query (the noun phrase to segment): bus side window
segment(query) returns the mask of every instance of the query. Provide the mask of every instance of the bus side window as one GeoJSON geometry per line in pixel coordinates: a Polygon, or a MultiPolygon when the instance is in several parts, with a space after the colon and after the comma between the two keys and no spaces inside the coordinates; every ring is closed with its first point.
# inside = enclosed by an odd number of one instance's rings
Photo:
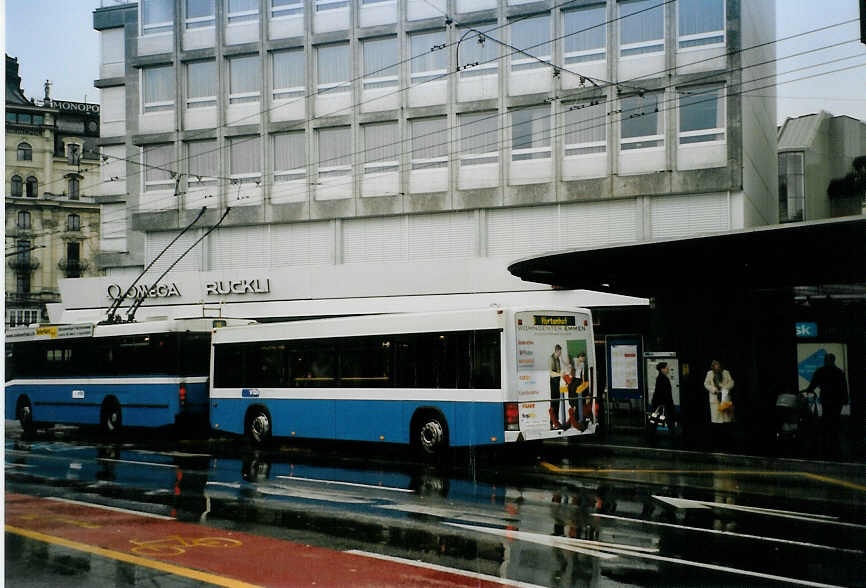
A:
{"type": "Polygon", "coordinates": [[[294,357],[292,375],[293,381],[292,385],[296,387],[333,387],[336,383],[336,348],[332,345],[314,341],[301,342],[302,347],[296,348],[293,353],[294,357]]]}
{"type": "Polygon", "coordinates": [[[214,379],[213,386],[217,388],[233,388],[245,386],[243,379],[244,367],[245,346],[236,344],[228,344],[214,346],[214,379]]]}
{"type": "Polygon", "coordinates": [[[480,389],[493,389],[501,387],[500,349],[500,331],[477,331],[473,335],[472,380],[471,388],[480,389]]]}
{"type": "Polygon", "coordinates": [[[340,350],[340,385],[348,387],[393,387],[392,371],[393,345],[389,338],[381,337],[357,337],[344,340],[340,350]]]}

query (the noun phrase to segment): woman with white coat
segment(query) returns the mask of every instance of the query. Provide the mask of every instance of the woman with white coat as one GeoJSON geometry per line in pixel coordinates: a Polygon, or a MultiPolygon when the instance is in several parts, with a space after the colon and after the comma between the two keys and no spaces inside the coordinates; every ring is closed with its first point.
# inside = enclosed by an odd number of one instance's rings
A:
{"type": "Polygon", "coordinates": [[[719,361],[713,360],[711,366],[711,370],[708,371],[705,378],[704,385],[709,394],[709,401],[711,421],[714,424],[730,423],[734,421],[734,412],[730,394],[731,390],[734,386],[734,382],[728,370],[723,369],[719,361]]]}

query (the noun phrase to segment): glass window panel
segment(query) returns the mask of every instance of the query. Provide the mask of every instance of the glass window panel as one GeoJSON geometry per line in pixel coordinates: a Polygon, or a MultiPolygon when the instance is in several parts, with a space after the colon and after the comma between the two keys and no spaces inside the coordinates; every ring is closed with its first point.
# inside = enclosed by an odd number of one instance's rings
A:
{"type": "Polygon", "coordinates": [[[659,112],[658,104],[660,96],[656,94],[648,93],[643,96],[628,96],[621,99],[622,108],[621,119],[621,139],[623,139],[623,149],[630,149],[660,146],[664,142],[659,136],[663,134],[663,118],[659,112]],[[646,141],[633,141],[644,137],[654,137],[646,141]],[[625,141],[630,138],[632,141],[625,141]]]}
{"type": "Polygon", "coordinates": [[[305,80],[304,76],[305,66],[305,60],[303,50],[297,50],[273,52],[273,78],[274,98],[286,98],[305,95],[305,80]]]}
{"type": "MultiPolygon", "coordinates": [[[[459,29],[457,38],[461,40],[457,49],[458,64],[463,76],[468,76],[494,73],[489,70],[497,68],[497,60],[500,56],[499,44],[486,39],[467,29],[459,29]]],[[[498,27],[494,24],[477,25],[473,28],[482,32],[490,31],[498,27]]]]}
{"type": "Polygon", "coordinates": [[[565,135],[566,155],[578,155],[592,153],[602,153],[606,151],[606,133],[607,121],[605,100],[601,99],[595,102],[570,105],[565,113],[565,135]]]}
{"type": "MultiPolygon", "coordinates": [[[[723,103],[721,99],[721,88],[700,88],[682,92],[679,97],[680,133],[708,130],[724,129],[723,103]]],[[[717,137],[718,133],[703,134],[703,140],[712,140],[717,137]]]]}
{"type": "Polygon", "coordinates": [[[397,122],[367,124],[362,126],[364,144],[365,162],[370,163],[387,163],[387,166],[378,165],[371,171],[397,171],[400,150],[399,129],[397,122]]]}
{"type": "Polygon", "coordinates": [[[351,127],[339,127],[337,128],[328,128],[318,129],[318,162],[320,170],[326,168],[341,167],[347,173],[351,170],[352,156],[351,127]]]}
{"type": "Polygon", "coordinates": [[[396,63],[399,50],[396,37],[385,37],[362,41],[363,52],[365,83],[365,88],[396,86],[398,82],[398,67],[396,63]]]}
{"type": "Polygon", "coordinates": [[[597,6],[563,12],[563,16],[565,63],[576,63],[604,58],[606,43],[606,5],[597,6]],[[572,53],[580,53],[581,55],[568,56],[572,53]]]}
{"type": "MultiPolygon", "coordinates": [[[[351,74],[351,62],[348,43],[339,43],[341,44],[325,45],[317,47],[317,58],[318,80],[319,86],[346,83],[350,80],[351,74]]],[[[348,86],[344,88],[348,91],[348,86]]]]}
{"type": "Polygon", "coordinates": [[[447,122],[447,117],[438,117],[436,118],[418,119],[410,120],[411,146],[412,153],[413,169],[420,169],[424,167],[447,167],[447,161],[449,142],[447,122]]]}
{"type": "Polygon", "coordinates": [[[500,115],[495,112],[488,112],[459,115],[460,151],[463,161],[462,165],[469,165],[475,163],[494,163],[498,161],[499,123],[500,115]]]}
{"type": "Polygon", "coordinates": [[[230,167],[232,176],[260,176],[261,172],[261,158],[259,141],[258,137],[239,137],[230,139],[230,167]]]}
{"type": "Polygon", "coordinates": [[[620,18],[620,45],[626,45],[638,43],[647,44],[642,48],[623,50],[621,55],[629,55],[647,52],[663,51],[664,46],[663,42],[664,36],[664,4],[656,0],[632,0],[627,2],[622,0],[619,4],[620,18]]]}
{"type": "Polygon", "coordinates": [[[546,105],[537,107],[515,110],[511,111],[511,124],[513,159],[518,160],[532,158],[545,158],[550,156],[550,107],[546,105]],[[531,154],[526,150],[533,150],[531,154]]]}
{"type": "Polygon", "coordinates": [[[10,182],[11,186],[11,195],[19,197],[23,195],[23,181],[21,177],[16,175],[11,178],[10,182]]]}
{"type": "Polygon", "coordinates": [[[803,211],[805,194],[804,185],[804,154],[800,152],[785,152],[778,155],[779,178],[779,204],[780,220],[784,222],[799,221],[803,220],[803,211]]]}
{"type": "Polygon", "coordinates": [[[303,131],[299,132],[283,133],[273,135],[274,151],[274,170],[276,175],[283,171],[293,171],[300,174],[301,176],[305,175],[306,161],[306,151],[305,136],[303,131]]]}
{"type": "Polygon", "coordinates": [[[410,35],[411,69],[413,80],[418,80],[415,74],[431,72],[437,72],[444,73],[448,66],[448,54],[446,46],[446,35],[445,30],[416,33],[410,35]]]}
{"type": "Polygon", "coordinates": [[[169,32],[172,30],[174,18],[174,0],[141,0],[142,28],[142,33],[158,33],[169,32]]]}
{"type": "Polygon", "coordinates": [[[217,81],[216,62],[213,60],[192,62],[187,65],[187,73],[188,107],[212,106],[216,106],[217,81]]]}
{"type": "Polygon", "coordinates": [[[142,159],[144,166],[145,190],[156,190],[169,189],[174,186],[174,180],[171,172],[174,161],[174,144],[165,144],[163,145],[150,145],[143,148],[142,155],[142,159]]]}
{"type": "Polygon", "coordinates": [[[261,82],[260,67],[259,59],[257,55],[235,57],[229,59],[230,79],[230,103],[254,102],[259,100],[261,82]]]}
{"type": "Polygon", "coordinates": [[[724,20],[724,5],[723,0],[679,0],[678,27],[680,36],[693,35],[704,33],[724,31],[725,27],[724,20]]]}
{"type": "Polygon", "coordinates": [[[17,150],[17,160],[32,160],[32,147],[29,143],[23,142],[18,145],[17,150]]]}
{"type": "Polygon", "coordinates": [[[298,16],[303,15],[304,4],[302,0],[271,0],[271,13],[273,18],[288,16],[298,16]]]}
{"type": "Polygon", "coordinates": [[[551,37],[550,15],[541,16],[516,20],[510,24],[511,36],[511,46],[524,51],[525,53],[515,51],[510,48],[512,62],[523,62],[530,61],[540,67],[543,65],[525,54],[549,60],[552,53],[551,49],[552,45],[549,41],[551,37]]]}
{"type": "Polygon", "coordinates": [[[217,176],[219,176],[219,157],[220,153],[218,148],[216,140],[204,140],[200,141],[187,142],[188,163],[188,185],[193,188],[197,185],[214,183],[217,176]]]}
{"type": "Polygon", "coordinates": [[[158,67],[146,68],[142,70],[144,112],[152,112],[173,109],[175,94],[175,80],[174,69],[171,65],[158,67]]]}
{"type": "Polygon", "coordinates": [[[228,0],[227,12],[228,22],[233,23],[258,20],[258,8],[259,0],[228,0]]]}
{"type": "Polygon", "coordinates": [[[214,0],[186,0],[186,28],[190,29],[215,26],[215,4],[214,0]]]}

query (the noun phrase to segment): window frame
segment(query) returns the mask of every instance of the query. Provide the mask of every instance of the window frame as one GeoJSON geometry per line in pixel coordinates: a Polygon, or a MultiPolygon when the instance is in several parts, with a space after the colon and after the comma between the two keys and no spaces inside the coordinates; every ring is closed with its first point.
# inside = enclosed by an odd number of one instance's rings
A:
{"type": "Polygon", "coordinates": [[[190,0],[185,0],[183,5],[184,15],[184,24],[185,30],[195,30],[205,28],[215,28],[216,23],[215,12],[215,0],[209,0],[212,13],[208,16],[192,17],[188,17],[189,5],[190,0]]]}
{"type": "Polygon", "coordinates": [[[144,13],[145,7],[145,3],[149,2],[160,1],[158,0],[140,0],[139,5],[139,19],[140,25],[139,34],[142,36],[164,34],[169,34],[173,32],[176,16],[174,13],[174,4],[173,0],[164,0],[167,6],[171,6],[172,15],[172,19],[168,21],[164,21],[148,24],[145,23],[144,13]]]}
{"type": "MultiPolygon", "coordinates": [[[[562,25],[563,35],[567,38],[571,35],[579,35],[578,31],[587,32],[583,29],[579,29],[574,32],[568,32],[566,24],[569,15],[601,9],[602,15],[600,26],[602,33],[602,42],[601,46],[577,51],[566,51],[566,41],[563,42],[563,63],[565,66],[597,62],[604,62],[607,58],[607,27],[606,4],[595,4],[562,11],[562,25]]],[[[599,24],[595,26],[590,28],[599,28],[599,24]]]]}
{"type": "Polygon", "coordinates": [[[38,198],[38,179],[34,176],[28,176],[25,181],[25,196],[28,198],[38,198]]]}
{"type": "Polygon", "coordinates": [[[315,46],[316,75],[317,93],[321,93],[326,92],[331,93],[342,93],[351,91],[352,78],[351,53],[351,41],[342,41],[335,43],[326,43],[315,46]],[[321,50],[325,48],[338,47],[345,47],[346,53],[346,58],[350,63],[348,79],[335,82],[321,82],[322,69],[321,64],[321,50]],[[333,91],[339,88],[339,92],[333,91]]]}
{"type": "Polygon", "coordinates": [[[348,132],[348,140],[344,144],[352,145],[352,126],[338,126],[336,127],[322,127],[316,129],[317,169],[317,175],[320,177],[331,177],[336,176],[340,177],[352,174],[352,148],[347,155],[350,160],[348,164],[334,165],[321,165],[322,161],[331,161],[338,158],[334,157],[323,160],[321,150],[321,136],[323,132],[328,133],[340,131],[344,132],[348,132]]]}
{"type": "Polygon", "coordinates": [[[67,179],[67,190],[68,188],[67,197],[70,200],[80,200],[80,178],[76,175],[70,175],[67,179]]]}
{"type": "Polygon", "coordinates": [[[367,67],[366,56],[368,46],[373,43],[388,41],[393,41],[396,49],[394,55],[399,55],[399,38],[396,34],[383,36],[366,38],[361,40],[361,60],[364,71],[362,79],[362,90],[397,88],[400,84],[400,69],[399,65],[390,65],[385,68],[380,68],[369,75],[366,72],[367,67]],[[388,70],[391,69],[396,69],[396,74],[383,75],[382,69],[388,70]]]}
{"type": "Polygon", "coordinates": [[[283,5],[279,8],[275,7],[274,2],[278,0],[269,0],[268,4],[270,9],[270,17],[272,20],[277,19],[283,19],[303,17],[304,11],[304,4],[303,0],[289,0],[290,3],[283,5]]]}
{"type": "Polygon", "coordinates": [[[73,213],[68,215],[67,216],[66,230],[69,232],[79,232],[81,229],[81,222],[80,215],[73,213]]]}
{"type": "Polygon", "coordinates": [[[500,128],[498,119],[502,116],[498,111],[484,111],[480,112],[471,112],[458,114],[458,143],[460,156],[459,159],[461,167],[467,166],[491,164],[499,164],[501,147],[500,142],[500,128]],[[464,127],[470,127],[477,122],[489,118],[493,120],[496,135],[494,143],[495,147],[495,151],[488,151],[477,153],[467,153],[467,149],[463,144],[465,139],[477,136],[489,135],[489,132],[471,134],[466,137],[464,135],[464,127]],[[460,119],[467,117],[477,117],[475,121],[467,124],[463,124],[460,119]]]}
{"type": "Polygon", "coordinates": [[[32,228],[31,219],[31,213],[26,210],[19,210],[17,215],[16,222],[16,228],[23,230],[29,230],[32,228]]]}
{"type": "Polygon", "coordinates": [[[419,117],[407,119],[409,135],[410,170],[429,169],[439,169],[448,167],[450,139],[445,141],[445,154],[440,156],[424,158],[416,158],[415,139],[415,123],[435,121],[442,121],[444,124],[443,128],[432,133],[427,133],[419,136],[424,136],[434,134],[444,133],[447,137],[449,129],[448,124],[448,116],[419,117]]]}
{"type": "MultiPolygon", "coordinates": [[[[622,6],[629,4],[634,4],[640,2],[650,2],[654,0],[617,0],[617,16],[620,20],[619,37],[619,59],[632,58],[640,58],[650,55],[663,55],[666,49],[666,30],[665,23],[664,4],[653,6],[652,10],[661,8],[661,17],[662,29],[660,37],[653,39],[628,43],[623,43],[623,25],[626,18],[633,15],[622,16],[622,6]],[[657,46],[661,48],[653,50],[643,50],[657,46]]],[[[645,16],[649,11],[638,13],[645,16]]]]}
{"type": "Polygon", "coordinates": [[[20,175],[16,174],[10,178],[10,195],[13,197],[23,197],[24,184],[23,179],[20,175]]]}
{"type": "Polygon", "coordinates": [[[706,87],[683,88],[677,90],[678,137],[678,143],[679,147],[690,145],[712,143],[723,143],[726,139],[727,114],[726,109],[726,92],[724,86],[704,86],[706,87]],[[716,92],[716,119],[721,118],[721,126],[709,127],[702,129],[687,131],[682,131],[682,96],[690,95],[689,90],[699,93],[703,91],[707,92],[712,91],[716,92]]]}
{"type": "MultiPolygon", "coordinates": [[[[569,112],[576,112],[583,109],[601,108],[603,113],[606,109],[606,98],[601,97],[596,99],[571,103],[563,105],[567,108],[563,112],[563,157],[568,159],[581,156],[605,153],[607,152],[608,135],[607,130],[608,125],[606,116],[601,119],[600,128],[603,128],[604,139],[599,140],[573,143],[568,142],[569,133],[571,125],[579,124],[579,121],[569,122],[569,112]]],[[[595,118],[591,116],[589,120],[595,118]]]]}
{"type": "MultiPolygon", "coordinates": [[[[512,162],[521,161],[543,159],[550,159],[552,156],[552,144],[553,124],[551,118],[551,109],[549,104],[535,104],[509,109],[509,127],[511,135],[510,148],[512,162]],[[516,113],[528,111],[540,111],[545,108],[547,112],[546,118],[548,126],[546,131],[547,139],[547,146],[541,146],[523,147],[516,149],[514,147],[514,138],[515,125],[514,116],[516,113]]],[[[520,124],[531,123],[544,117],[531,117],[527,121],[515,123],[520,124]]],[[[535,141],[532,137],[536,134],[533,131],[530,135],[530,139],[534,145],[535,141]]]]}
{"type": "MultiPolygon", "coordinates": [[[[461,79],[489,75],[498,75],[499,71],[499,64],[503,57],[499,44],[487,40],[486,43],[490,43],[495,46],[497,55],[494,59],[485,62],[481,62],[465,69],[460,68],[469,64],[468,63],[461,65],[458,60],[457,65],[461,79]]],[[[463,42],[474,43],[478,43],[478,34],[471,32],[467,27],[458,27],[457,32],[457,38],[463,42]],[[463,35],[468,32],[470,33],[464,40],[463,35]]],[[[485,22],[471,27],[485,34],[492,30],[495,30],[498,26],[496,22],[485,22]]],[[[456,57],[460,57],[455,48],[456,57]]],[[[459,44],[459,40],[455,45],[455,47],[459,44]]]]}
{"type": "Polygon", "coordinates": [[[553,55],[553,45],[552,20],[551,13],[547,12],[529,16],[521,16],[508,22],[508,29],[509,41],[512,46],[517,46],[513,38],[513,25],[518,24],[526,24],[530,21],[538,19],[547,19],[548,39],[548,54],[535,56],[533,51],[536,51],[542,43],[537,43],[524,51],[534,57],[529,57],[525,53],[512,51],[509,62],[509,67],[511,72],[534,70],[552,66],[542,63],[540,60],[551,62],[553,55]]]}
{"type": "Polygon", "coordinates": [[[262,90],[262,78],[258,54],[246,54],[226,57],[228,68],[228,81],[229,105],[236,104],[244,104],[256,102],[260,103],[262,90]],[[250,60],[256,65],[255,69],[257,73],[257,90],[253,91],[248,90],[237,92],[232,92],[232,70],[233,64],[240,62],[242,60],[250,60]]]}
{"type": "Polygon", "coordinates": [[[447,75],[448,71],[447,34],[447,29],[430,29],[432,30],[414,31],[408,33],[408,41],[410,49],[411,64],[410,65],[410,85],[419,85],[447,75]],[[414,68],[418,56],[437,52],[438,50],[444,53],[445,68],[415,71],[414,68]],[[433,45],[425,52],[416,54],[412,52],[412,46],[413,40],[422,36],[430,35],[442,33],[442,43],[443,47],[435,49],[438,45],[433,45]]]}
{"type": "Polygon", "coordinates": [[[142,163],[143,171],[141,174],[142,180],[142,192],[151,192],[173,190],[175,185],[175,180],[171,179],[170,173],[163,170],[153,170],[156,171],[163,171],[163,173],[169,173],[169,178],[166,180],[148,180],[148,173],[151,167],[159,167],[164,164],[157,165],[152,163],[148,163],[147,158],[148,153],[153,154],[157,148],[162,149],[168,149],[170,154],[167,161],[171,162],[175,160],[174,147],[174,143],[161,143],[142,146],[140,155],[142,163]]]}
{"type": "Polygon", "coordinates": [[[186,98],[185,105],[186,109],[213,107],[217,107],[217,96],[216,92],[212,95],[191,97],[190,92],[192,85],[190,82],[190,67],[206,64],[211,64],[213,68],[213,73],[216,78],[217,74],[217,67],[215,59],[207,59],[203,60],[188,61],[185,65],[186,91],[186,98]]]}
{"type": "Polygon", "coordinates": [[[315,0],[315,12],[323,12],[350,7],[350,0],[315,0]]]}
{"type": "Polygon", "coordinates": [[[232,137],[228,139],[229,168],[229,176],[233,184],[238,184],[260,183],[263,175],[263,169],[261,153],[261,135],[247,135],[245,136],[232,137]],[[241,145],[248,142],[254,144],[256,149],[258,164],[258,171],[233,172],[234,160],[232,150],[235,144],[241,145]]]}
{"type": "Polygon", "coordinates": [[[174,68],[172,65],[157,65],[159,66],[145,67],[141,68],[140,86],[141,106],[141,110],[142,114],[150,114],[173,111],[175,104],[177,89],[174,68]],[[148,72],[153,72],[158,70],[163,70],[169,72],[173,88],[171,99],[167,100],[160,100],[152,102],[146,102],[146,89],[148,72]]]}
{"type": "MultiPolygon", "coordinates": [[[[643,97],[649,96],[653,96],[655,100],[654,114],[658,117],[656,124],[656,129],[658,132],[660,126],[660,132],[650,135],[643,135],[627,137],[623,135],[625,128],[623,123],[632,119],[626,115],[626,109],[623,100],[639,97],[641,95],[635,94],[620,97],[620,107],[621,115],[620,119],[619,148],[620,152],[629,151],[636,151],[652,149],[664,149],[665,145],[665,130],[667,122],[664,113],[664,109],[659,107],[659,103],[663,101],[663,94],[656,92],[646,92],[643,97]],[[643,143],[649,143],[655,141],[656,145],[640,145],[643,143]]],[[[628,110],[637,110],[635,107],[628,110]]]]}
{"type": "Polygon", "coordinates": [[[244,23],[251,23],[260,19],[259,15],[258,2],[256,8],[254,9],[243,10],[234,12],[230,12],[230,7],[231,0],[226,0],[225,6],[226,24],[229,25],[234,25],[244,23]]]}
{"type": "Polygon", "coordinates": [[[308,166],[305,159],[305,163],[303,167],[290,169],[278,169],[276,155],[277,151],[276,144],[279,137],[286,136],[300,136],[306,150],[306,133],[302,130],[296,130],[271,134],[272,152],[274,157],[273,166],[273,183],[305,180],[307,176],[307,170],[308,166]]]}
{"type": "Polygon", "coordinates": [[[779,196],[778,201],[780,222],[796,222],[805,220],[805,204],[806,200],[805,187],[805,167],[806,163],[805,152],[802,150],[792,150],[788,151],[783,151],[778,154],[778,170],[779,196]],[[788,164],[782,165],[782,157],[796,156],[800,162],[800,172],[796,173],[787,172],[788,164]],[[799,195],[793,201],[789,190],[789,179],[793,177],[798,178],[799,195]],[[793,202],[799,204],[796,214],[792,215],[790,205],[793,202]],[[784,216],[782,213],[782,205],[784,201],[784,216]]]}
{"type": "Polygon", "coordinates": [[[382,122],[367,123],[360,125],[362,132],[362,139],[364,143],[364,156],[363,174],[392,173],[398,173],[400,168],[400,158],[402,147],[399,121],[380,121],[382,122]],[[396,131],[396,141],[391,143],[386,143],[378,147],[368,147],[367,142],[367,135],[368,129],[375,127],[383,127],[386,126],[393,127],[396,131]],[[368,159],[370,151],[384,150],[389,147],[393,148],[396,142],[396,153],[394,159],[384,159],[372,160],[368,159]]]}
{"type": "MultiPolygon", "coordinates": [[[[208,185],[214,185],[218,183],[219,165],[218,161],[214,176],[207,176],[194,173],[190,168],[190,160],[202,154],[191,154],[190,147],[195,144],[208,143],[213,145],[212,152],[216,152],[218,157],[219,151],[217,139],[200,139],[184,142],[184,147],[187,170],[187,183],[188,189],[208,185]]],[[[205,151],[207,154],[209,151],[205,151]]]]}
{"type": "Polygon", "coordinates": [[[677,0],[676,20],[677,42],[677,51],[686,51],[716,47],[725,47],[727,38],[726,32],[727,14],[726,0],[714,0],[720,3],[722,11],[722,28],[710,31],[706,31],[689,35],[680,35],[680,24],[682,0],[677,0]],[[721,40],[712,41],[720,36],[721,40]],[[683,43],[688,43],[684,47],[683,43]]]}
{"type": "Polygon", "coordinates": [[[271,82],[272,84],[271,97],[273,101],[298,99],[296,98],[306,97],[306,85],[307,81],[306,62],[306,56],[303,48],[290,48],[288,49],[271,51],[271,82]],[[279,88],[275,86],[277,58],[278,55],[287,55],[289,54],[300,54],[301,58],[301,69],[302,85],[279,88]]]}
{"type": "Polygon", "coordinates": [[[25,141],[21,141],[17,146],[17,161],[32,161],[32,152],[33,150],[32,145],[25,141]]]}

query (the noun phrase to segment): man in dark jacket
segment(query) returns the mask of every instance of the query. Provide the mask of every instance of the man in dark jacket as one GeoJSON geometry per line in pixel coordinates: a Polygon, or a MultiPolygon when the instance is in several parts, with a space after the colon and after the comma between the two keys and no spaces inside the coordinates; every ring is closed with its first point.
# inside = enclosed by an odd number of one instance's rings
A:
{"type": "MultiPolygon", "coordinates": [[[[672,395],[672,387],[668,376],[670,369],[667,362],[659,362],[656,366],[658,373],[652,398],[650,409],[651,413],[655,411],[659,406],[663,406],[664,410],[666,423],[670,431],[673,432],[675,424],[676,418],[672,395]]],[[[654,440],[656,429],[656,425],[649,425],[650,440],[654,440]]]]}
{"type": "Polygon", "coordinates": [[[838,450],[837,440],[840,427],[840,414],[843,405],[847,404],[848,400],[847,382],[843,371],[835,365],[835,355],[829,352],[824,359],[824,365],[816,370],[806,391],[811,392],[819,388],[823,415],[822,421],[826,446],[827,450],[834,452],[838,450]]]}

